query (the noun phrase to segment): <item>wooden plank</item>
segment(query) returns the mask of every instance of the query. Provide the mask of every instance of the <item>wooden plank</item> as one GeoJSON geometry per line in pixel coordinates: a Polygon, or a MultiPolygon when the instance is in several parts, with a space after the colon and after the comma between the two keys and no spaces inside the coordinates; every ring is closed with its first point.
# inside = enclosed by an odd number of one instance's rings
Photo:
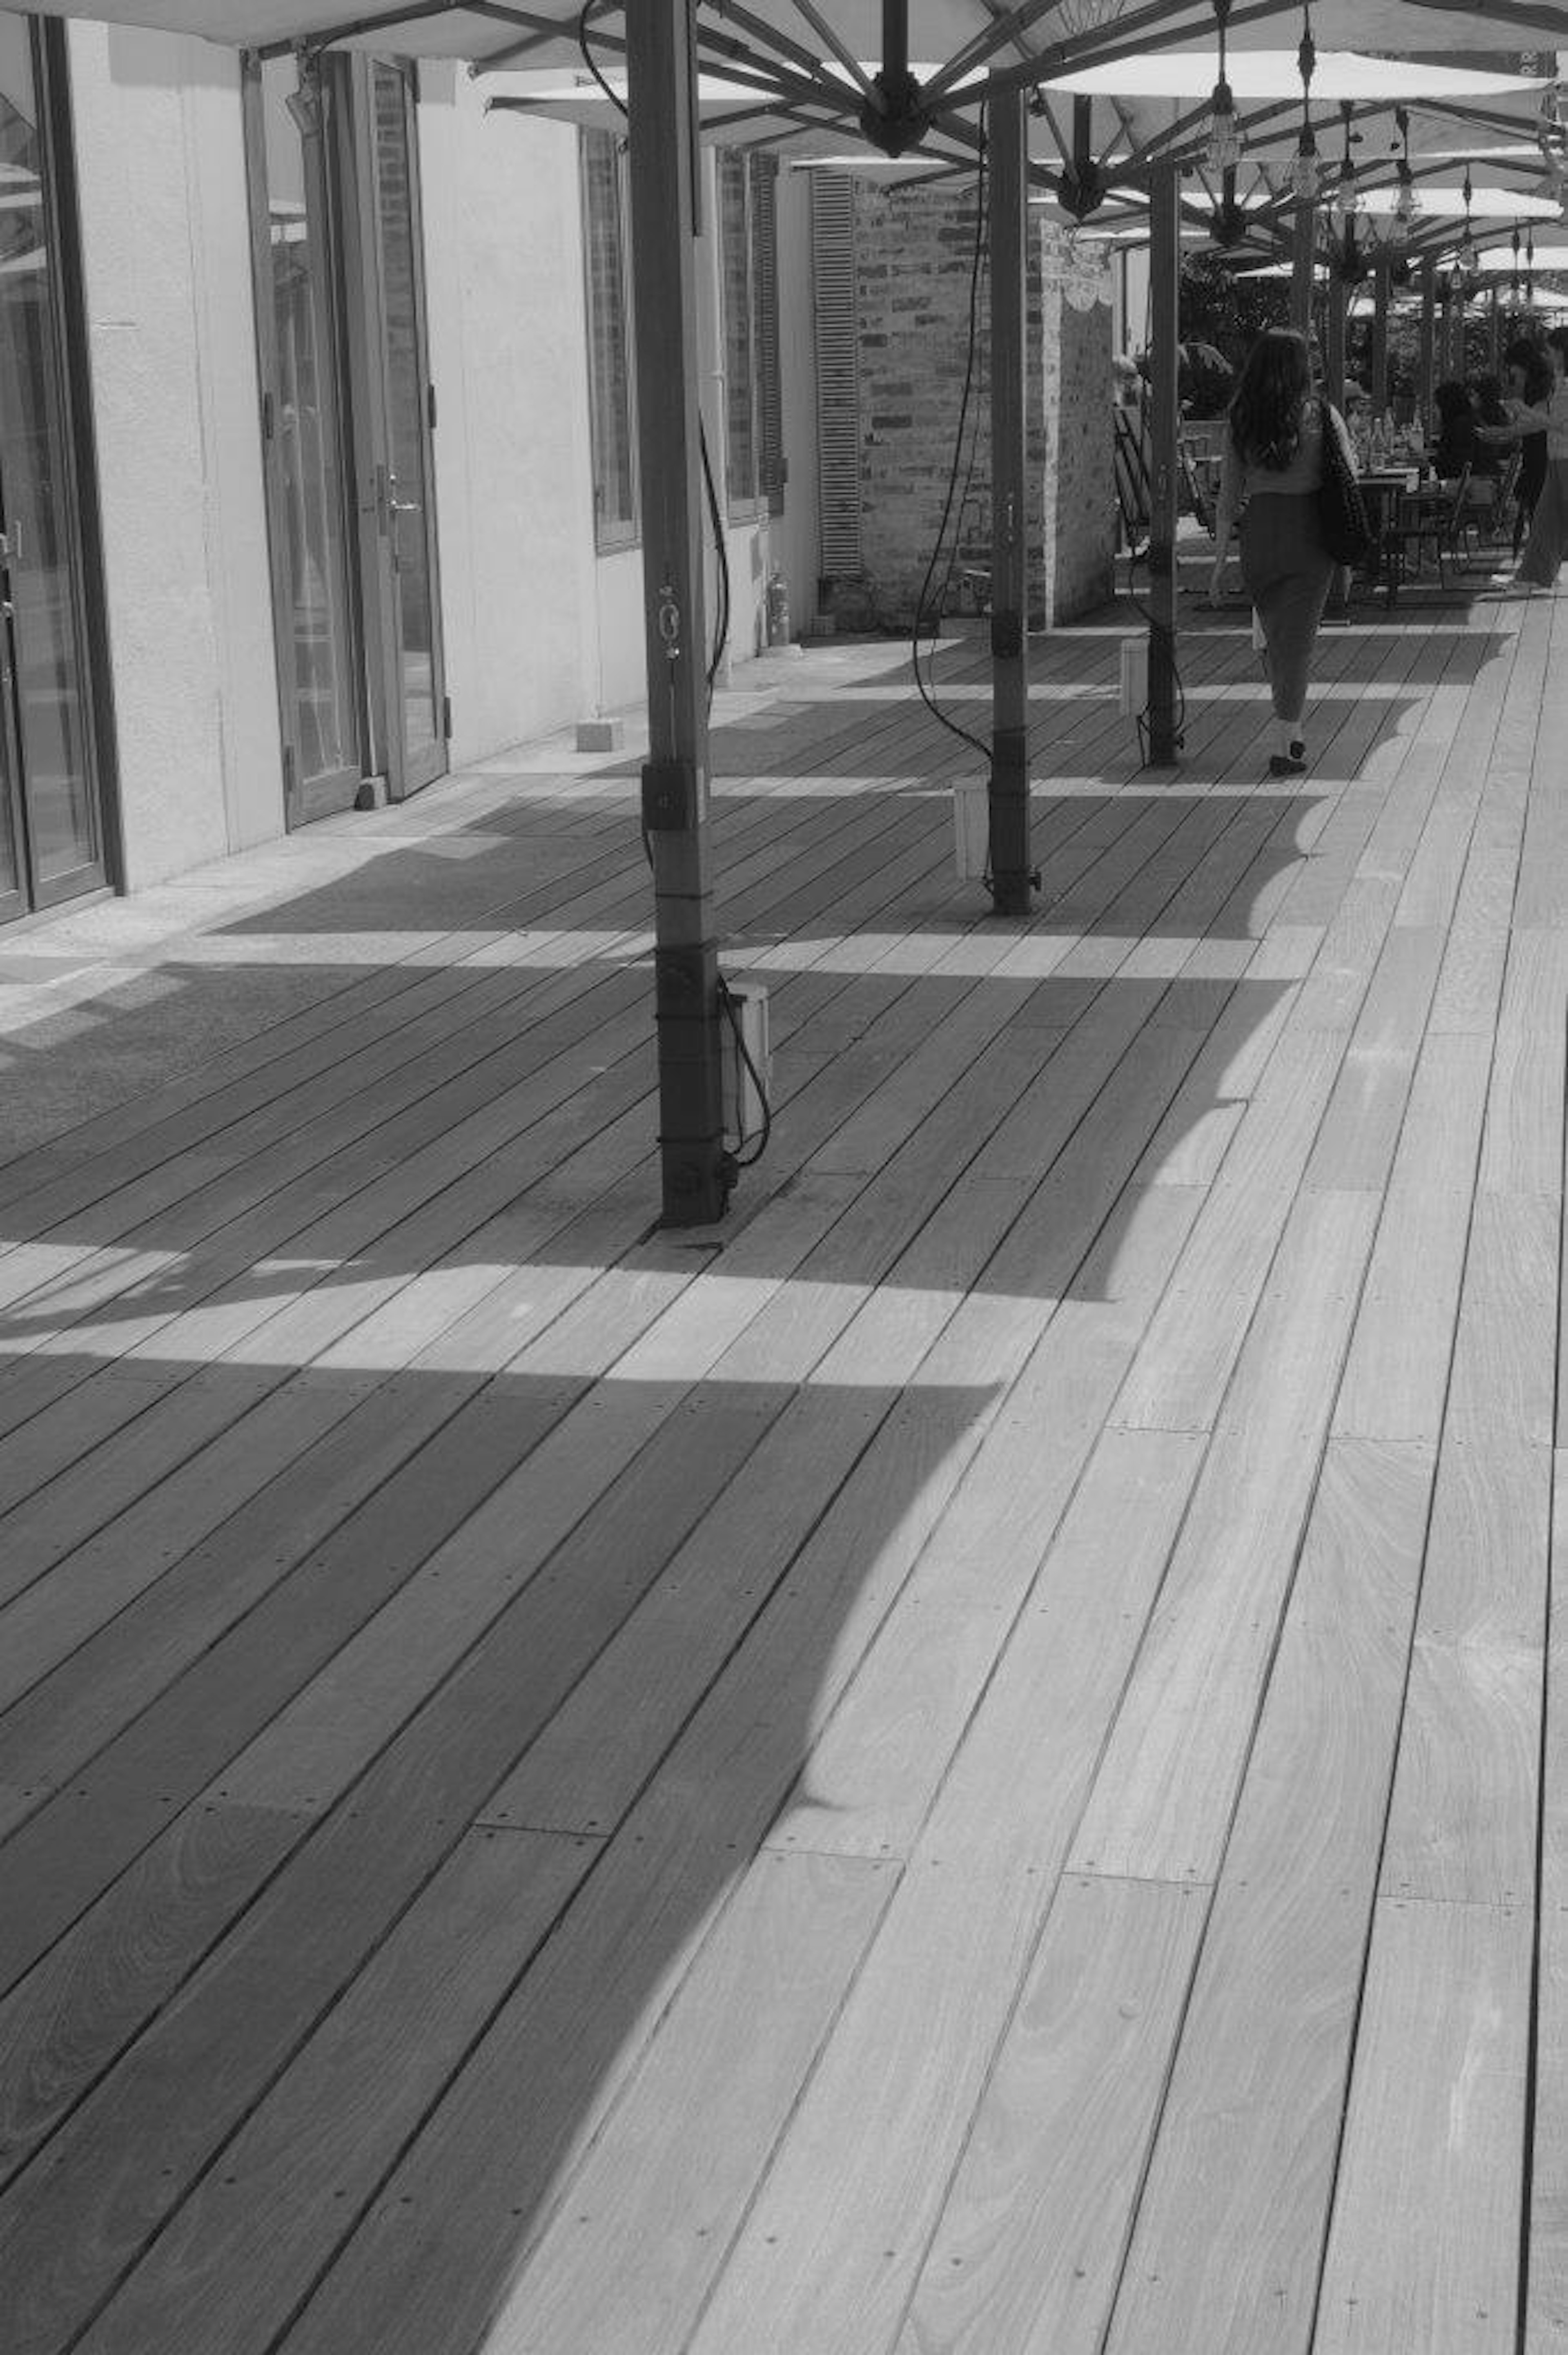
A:
{"type": "Polygon", "coordinates": [[[1401,1710],[1405,1657],[1419,1582],[1432,1470],[1430,1449],[1331,1441],[1252,1758],[1239,1800],[1106,2346],[1107,2355],[1201,2346],[1207,2355],[1308,2355],[1360,1997],[1367,1931],[1401,1710]]]}
{"type": "Polygon", "coordinates": [[[1062,1540],[1060,1596],[1044,1572],[1038,1611],[1026,1615],[963,1745],[835,2030],[691,2344],[695,2355],[744,2342],[762,2351],[810,2345],[828,2354],[891,2343],[918,2278],[947,2190],[1052,1901],[1058,1870],[1109,1709],[1163,1550],[1158,1528],[1173,1528],[1191,1474],[1191,1442],[1164,1435],[1107,1438],[1062,1540]],[[1149,1482],[1134,1565],[1105,1547],[1106,1520],[1134,1482],[1149,1482]]]}
{"type": "Polygon", "coordinates": [[[1447,1440],[1442,1450],[1382,1884],[1390,1895],[1528,1905],[1535,1882],[1552,1497],[1552,1452],[1522,1442],[1481,1446],[1447,1440]]]}
{"type": "Polygon", "coordinates": [[[416,2126],[597,1859],[595,1842],[490,1830],[465,1836],[259,2107],[243,2123],[140,2265],[132,2269],[79,2343],[85,2351],[155,2346],[172,2355],[264,2349],[297,2307],[406,2137],[416,2126]]]}
{"type": "Polygon", "coordinates": [[[1330,1036],[1289,1027],[1253,1096],[1113,1414],[1127,1428],[1209,1429],[1217,1414],[1288,1214],[1296,1182],[1307,1158],[1341,1059],[1342,1043],[1330,1036]]]}
{"type": "Polygon", "coordinates": [[[1495,1037],[1495,1060],[1479,1183],[1489,1191],[1534,1194],[1562,1199],[1564,1123],[1564,1071],[1568,1064],[1568,932],[1525,932],[1513,927],[1509,933],[1508,964],[1495,1037]]]}
{"type": "Polygon", "coordinates": [[[1406,928],[1390,931],[1354,1028],[1303,1178],[1304,1187],[1335,1189],[1358,1187],[1383,1193],[1403,1125],[1411,1082],[1446,940],[1443,930],[1406,928]]]}
{"type": "Polygon", "coordinates": [[[1469,1229],[1490,1062],[1489,1041],[1464,1034],[1429,1035],[1421,1051],[1334,1417],[1336,1433],[1436,1444],[1441,1428],[1469,1229]]]}
{"type": "Polygon", "coordinates": [[[741,1881],[617,2104],[609,2127],[556,2195],[553,2213],[535,2245],[514,2261],[485,2331],[494,2355],[553,2346],[637,2349],[639,2355],[679,2355],[744,2210],[895,1886],[895,1872],[866,1860],[762,1855],[741,1881]]]}
{"type": "Polygon", "coordinates": [[[1533,2123],[1530,2149],[1529,2269],[1522,2333],[1523,2355],[1558,2355],[1568,2341],[1568,2139],[1563,2129],[1568,2112],[1568,1721],[1563,1709],[1568,1688],[1568,1644],[1557,1602],[1563,1592],[1564,1549],[1568,1544],[1568,1457],[1558,1450],[1554,1456],[1552,1552],[1552,1617],[1550,1625],[1542,1757],[1540,1880],[1537,1900],[1537,1989],[1532,2058],[1535,2073],[1533,2123]]]}
{"type": "Polygon", "coordinates": [[[104,1893],[85,1921],[0,2002],[0,2183],[8,2182],[27,2157],[45,2143],[70,2109],[84,2076],[98,2074],[165,1999],[301,1835],[300,1822],[282,1812],[225,1806],[207,1800],[181,1813],[162,1840],[104,1893]]]}
{"type": "Polygon", "coordinates": [[[1238,1369],[1235,1390],[1223,1414],[1074,1847],[1071,1869],[1174,1881],[1213,1881],[1311,1502],[1340,1361],[1372,1237],[1374,1209],[1364,1195],[1303,1197],[1238,1369]]]}
{"type": "Polygon", "coordinates": [[[1510,2355],[1516,2344],[1532,1927],[1529,1910],[1381,1899],[1375,1910],[1370,1962],[1321,2291],[1314,2355],[1406,2355],[1415,2347],[1437,2355],[1510,2355]]]}
{"type": "MultiPolygon", "coordinates": [[[[300,2345],[331,2347],[353,2313],[386,2349],[426,2345],[432,2318],[479,2300],[514,2228],[499,2186],[527,2206],[550,2181],[569,2147],[587,2147],[615,2090],[609,2064],[624,2053],[628,2016],[655,2017],[672,1977],[684,1970],[688,1922],[700,1922],[712,1896],[715,1861],[725,1875],[764,1831],[807,1746],[810,1714],[830,1706],[866,1637],[878,1620],[922,1550],[949,1489],[941,1475],[944,1454],[961,1431],[955,1401],[917,1390],[906,1405],[902,1451],[871,1450],[759,1624],[632,1812],[563,1941],[519,1993],[484,2071],[472,2073],[412,2156],[337,2271],[300,2345]],[[398,2201],[418,2185],[461,2182],[461,2245],[455,2237],[439,2266],[418,2264],[398,2229],[398,2201]],[[521,2072],[538,2092],[528,2116],[503,2094],[521,2072]],[[584,1985],[606,1990],[601,2003],[584,2007],[584,1985]]],[[[1063,1655],[1054,1621],[1031,1646],[1033,1676],[988,1755],[998,1758],[1026,1710],[1041,1724],[1039,1680],[1063,1655]]],[[[1095,1710],[1083,1697],[1084,1677],[1061,1671],[1065,1712],[1095,1710]]],[[[1040,1805],[1069,1806],[1071,1797],[1046,1777],[1040,1805]]],[[[1171,1443],[1154,1442],[1165,1472],[1158,1494],[1171,1487],[1171,1443]]],[[[1103,1659],[1106,1646],[1084,1636],[1083,1662],[1103,1659]]],[[[1126,1477],[1102,1492],[1125,1496],[1126,1477]]]]}
{"type": "Polygon", "coordinates": [[[1482,1192],[1477,1195],[1456,1334],[1446,1436],[1460,1442],[1510,1444],[1520,1439],[1550,1444],[1553,1438],[1557,1327],[1556,1305],[1560,1249],[1560,1205],[1547,1197],[1482,1192]]]}
{"type": "Polygon", "coordinates": [[[1124,2255],[1128,2221],[1135,2203],[1190,1980],[1204,1908],[1192,1888],[1067,1876],[1064,1879],[987,2087],[897,2342],[898,2355],[1099,2355],[1124,2255]]]}

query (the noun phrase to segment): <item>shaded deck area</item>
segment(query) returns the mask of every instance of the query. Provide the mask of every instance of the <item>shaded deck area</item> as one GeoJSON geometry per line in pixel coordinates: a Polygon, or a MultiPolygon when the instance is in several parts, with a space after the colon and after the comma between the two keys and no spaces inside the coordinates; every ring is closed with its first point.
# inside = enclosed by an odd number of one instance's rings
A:
{"type": "MultiPolygon", "coordinates": [[[[1033,839],[1046,890],[1033,919],[999,923],[952,874],[948,782],[969,760],[914,703],[898,646],[821,647],[721,707],[715,753],[726,966],[769,987],[779,1098],[773,1146],[713,1234],[655,1232],[651,984],[634,764],[535,753],[0,946],[0,2176],[5,2355],[1425,2355],[1568,2346],[1568,1774],[1552,1592],[1568,969],[1568,616],[1542,601],[1356,611],[1324,640],[1308,775],[1274,783],[1244,612],[1186,637],[1187,756],[1178,775],[1141,773],[1114,694],[1122,613],[1036,648],[1033,839]]],[[[960,653],[945,694],[983,729],[985,689],[960,653]]]]}

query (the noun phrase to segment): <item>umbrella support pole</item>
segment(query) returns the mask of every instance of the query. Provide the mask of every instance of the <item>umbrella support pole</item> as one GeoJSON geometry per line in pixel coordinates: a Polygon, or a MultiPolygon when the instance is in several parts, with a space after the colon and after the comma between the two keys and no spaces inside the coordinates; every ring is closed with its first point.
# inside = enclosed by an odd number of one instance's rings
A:
{"type": "Polygon", "coordinates": [[[1175,765],[1180,743],[1177,708],[1176,634],[1178,497],[1180,239],[1180,173],[1177,165],[1157,160],[1150,171],[1150,282],[1151,384],[1150,412],[1151,469],[1149,554],[1149,762],[1156,767],[1175,765]]]}
{"type": "Polygon", "coordinates": [[[662,1224],[687,1228],[715,1221],[726,1209],[731,1169],[723,1137],[722,1030],[709,824],[709,761],[695,263],[697,127],[694,32],[690,0],[629,11],[630,165],[642,519],[645,640],[651,754],[642,773],[642,820],[653,876],[654,964],[662,1224]]]}
{"type": "Polygon", "coordinates": [[[992,582],[991,632],[993,699],[992,752],[988,791],[991,868],[995,911],[1005,916],[1030,912],[1032,875],[1029,810],[1027,604],[1028,478],[1025,462],[1026,401],[1026,116],[1023,91],[1013,88],[992,96],[989,112],[992,507],[992,582]]]}

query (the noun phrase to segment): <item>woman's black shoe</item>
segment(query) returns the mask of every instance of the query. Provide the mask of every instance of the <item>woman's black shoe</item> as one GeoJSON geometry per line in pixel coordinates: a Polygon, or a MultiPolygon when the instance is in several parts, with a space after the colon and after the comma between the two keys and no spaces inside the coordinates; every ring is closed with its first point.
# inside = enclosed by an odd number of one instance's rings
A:
{"type": "Polygon", "coordinates": [[[1288,753],[1275,753],[1270,756],[1269,765],[1270,774],[1276,777],[1303,774],[1306,768],[1306,748],[1303,740],[1293,740],[1288,753]]]}

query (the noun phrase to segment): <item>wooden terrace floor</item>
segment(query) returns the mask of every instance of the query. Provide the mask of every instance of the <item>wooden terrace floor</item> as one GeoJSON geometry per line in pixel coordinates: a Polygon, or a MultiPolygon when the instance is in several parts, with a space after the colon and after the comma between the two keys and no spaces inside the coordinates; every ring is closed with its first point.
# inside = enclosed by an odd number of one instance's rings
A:
{"type": "MultiPolygon", "coordinates": [[[[1034,841],[1047,891],[1032,921],[999,923],[951,873],[948,779],[975,766],[914,704],[897,646],[823,647],[725,703],[715,751],[727,968],[768,983],[777,1046],[777,1133],[720,1231],[655,1231],[649,970],[634,763],[538,751],[0,945],[0,2346],[14,2355],[1406,2355],[1568,2348],[1568,1760],[1552,1606],[1568,956],[1568,608],[1411,602],[1325,638],[1311,773],[1271,784],[1244,615],[1187,637],[1188,750],[1179,775],[1140,773],[1113,692],[1121,615],[1038,646],[1034,841]]],[[[980,685],[948,691],[983,727],[980,685]]]]}

